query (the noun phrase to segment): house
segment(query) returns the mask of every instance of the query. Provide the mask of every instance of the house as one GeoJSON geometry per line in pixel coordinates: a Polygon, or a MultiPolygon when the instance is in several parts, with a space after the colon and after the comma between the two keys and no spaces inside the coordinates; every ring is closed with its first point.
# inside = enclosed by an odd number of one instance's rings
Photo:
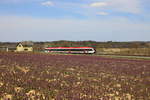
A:
{"type": "Polygon", "coordinates": [[[24,42],[22,43],[18,43],[17,47],[16,45],[16,50],[14,51],[19,52],[24,52],[22,51],[27,52],[32,52],[33,50],[33,43],[24,42]]]}

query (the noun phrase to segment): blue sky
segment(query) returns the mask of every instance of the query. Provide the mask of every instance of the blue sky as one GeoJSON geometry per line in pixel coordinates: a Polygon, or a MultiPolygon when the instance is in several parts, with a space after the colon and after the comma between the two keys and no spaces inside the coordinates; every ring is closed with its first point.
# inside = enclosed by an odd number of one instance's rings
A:
{"type": "Polygon", "coordinates": [[[0,0],[0,41],[22,41],[26,40],[39,41],[44,41],[65,40],[84,40],[107,41],[150,41],[150,0],[0,0]]]}

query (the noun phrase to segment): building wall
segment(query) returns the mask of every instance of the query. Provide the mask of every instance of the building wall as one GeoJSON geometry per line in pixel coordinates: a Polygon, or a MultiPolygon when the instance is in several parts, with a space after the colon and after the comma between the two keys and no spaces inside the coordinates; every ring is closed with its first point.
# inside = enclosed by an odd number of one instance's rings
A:
{"type": "Polygon", "coordinates": [[[31,47],[24,47],[24,51],[33,51],[33,48],[31,47]]]}
{"type": "Polygon", "coordinates": [[[33,51],[33,47],[22,47],[24,46],[20,44],[16,47],[17,49],[16,50],[17,52],[28,51],[33,51]]]}
{"type": "Polygon", "coordinates": [[[24,47],[20,44],[16,47],[16,50],[17,52],[24,51],[24,47]]]}

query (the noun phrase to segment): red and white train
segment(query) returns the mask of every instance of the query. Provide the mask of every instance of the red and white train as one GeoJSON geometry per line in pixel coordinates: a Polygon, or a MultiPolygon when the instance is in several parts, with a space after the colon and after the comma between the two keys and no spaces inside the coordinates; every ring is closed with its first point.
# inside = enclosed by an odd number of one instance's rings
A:
{"type": "Polygon", "coordinates": [[[45,47],[45,52],[59,53],[73,53],[86,54],[91,54],[95,53],[95,49],[92,47],[47,47],[46,49],[45,47]]]}

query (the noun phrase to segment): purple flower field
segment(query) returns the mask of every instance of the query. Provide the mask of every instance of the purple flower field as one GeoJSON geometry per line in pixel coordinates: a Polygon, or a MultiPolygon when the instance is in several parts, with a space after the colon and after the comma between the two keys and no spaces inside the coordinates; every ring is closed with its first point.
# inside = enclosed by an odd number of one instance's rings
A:
{"type": "Polygon", "coordinates": [[[54,55],[46,54],[12,53],[0,53],[0,100],[150,100],[150,60],[136,60],[108,58],[95,56],[81,55],[54,55]]]}

